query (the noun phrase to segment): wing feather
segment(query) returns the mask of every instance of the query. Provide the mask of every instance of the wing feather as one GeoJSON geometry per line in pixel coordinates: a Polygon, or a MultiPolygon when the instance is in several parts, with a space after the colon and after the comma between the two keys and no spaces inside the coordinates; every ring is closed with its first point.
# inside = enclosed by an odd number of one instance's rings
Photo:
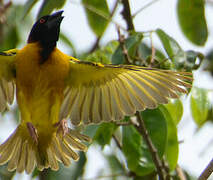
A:
{"type": "Polygon", "coordinates": [[[71,121],[74,125],[78,125],[82,123],[88,124],[93,123],[99,123],[105,121],[111,121],[123,119],[125,115],[132,115],[137,111],[141,111],[147,108],[151,109],[162,103],[168,103],[168,98],[178,98],[178,93],[187,93],[187,88],[190,88],[193,80],[191,72],[175,72],[171,71],[128,65],[103,65],[98,63],[94,63],[81,61],[75,61],[71,59],[70,62],[70,72],[66,80],[67,87],[64,100],[61,110],[63,116],[67,116],[69,114],[71,121]]]}
{"type": "Polygon", "coordinates": [[[12,104],[14,99],[14,95],[15,85],[14,81],[15,77],[15,60],[16,54],[18,51],[17,49],[13,49],[8,51],[2,52],[0,52],[0,112],[2,112],[6,110],[8,104],[12,104]]]}

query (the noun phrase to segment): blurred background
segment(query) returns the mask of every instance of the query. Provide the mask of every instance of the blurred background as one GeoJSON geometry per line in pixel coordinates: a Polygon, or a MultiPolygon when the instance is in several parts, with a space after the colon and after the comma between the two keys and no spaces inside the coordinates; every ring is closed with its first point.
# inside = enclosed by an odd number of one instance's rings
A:
{"type": "MultiPolygon", "coordinates": [[[[163,108],[170,114],[162,119],[162,122],[166,121],[166,139],[163,146],[162,157],[169,165],[171,177],[181,180],[178,167],[184,175],[185,179],[196,179],[201,173],[213,157],[213,113],[212,109],[213,97],[213,81],[212,77],[213,71],[213,25],[212,21],[213,13],[213,0],[196,0],[192,2],[188,0],[129,0],[134,28],[134,32],[130,32],[125,19],[122,14],[123,10],[123,1],[115,0],[92,1],[82,0],[15,0],[11,1],[5,0],[0,0],[0,51],[15,48],[22,48],[25,44],[31,28],[36,19],[58,9],[63,9],[65,17],[61,26],[61,34],[57,47],[65,53],[81,59],[105,63],[125,63],[121,51],[118,34],[118,26],[126,39],[125,44],[129,53],[136,64],[161,68],[165,69],[193,71],[194,77],[193,87],[187,96],[181,96],[180,100],[172,101],[167,106],[162,106],[155,111],[156,115],[152,117],[147,110],[143,115],[146,119],[159,117],[163,108]],[[168,143],[170,136],[176,137],[174,146],[168,143]],[[175,125],[171,128],[168,122],[168,116],[175,125]],[[140,61],[135,57],[139,54],[140,61]]],[[[140,149],[144,144],[141,137],[130,128],[109,123],[109,124],[94,125],[87,127],[77,127],[93,138],[94,142],[90,145],[87,153],[83,154],[78,162],[73,162],[70,167],[61,167],[58,172],[47,170],[41,173],[36,170],[32,175],[21,174],[6,171],[6,166],[0,166],[0,179],[75,179],[82,179],[86,180],[93,179],[155,179],[155,172],[153,164],[146,154],[148,150],[140,149]],[[133,160],[138,158],[147,160],[134,163],[138,165],[138,171],[129,159],[133,160]],[[133,152],[140,154],[134,157],[127,153],[133,152]],[[132,141],[140,142],[140,146],[134,145],[132,141]],[[129,138],[123,134],[129,132],[129,138]],[[118,147],[120,142],[123,147],[118,147]]],[[[13,132],[19,121],[19,112],[15,101],[0,117],[0,144],[13,132]]],[[[158,126],[156,121],[149,126],[152,127],[158,126]]],[[[158,141],[153,135],[153,142],[158,141]]],[[[156,145],[158,150],[163,145],[156,145]]],[[[156,131],[164,131],[156,127],[156,131]]],[[[213,179],[212,175],[209,179],[213,179]]]]}

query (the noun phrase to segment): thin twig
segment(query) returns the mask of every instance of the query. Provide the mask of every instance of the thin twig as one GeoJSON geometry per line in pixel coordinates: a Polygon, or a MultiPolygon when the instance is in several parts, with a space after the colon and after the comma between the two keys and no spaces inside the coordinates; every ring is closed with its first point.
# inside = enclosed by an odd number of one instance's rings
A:
{"type": "Polygon", "coordinates": [[[120,150],[122,151],[122,145],[121,144],[115,135],[114,134],[112,135],[113,139],[120,150]]]}
{"type": "Polygon", "coordinates": [[[148,132],[145,126],[145,124],[142,118],[140,113],[138,111],[136,114],[139,124],[139,126],[135,126],[140,134],[141,134],[149,149],[154,163],[156,167],[158,175],[160,180],[164,180],[165,179],[164,177],[163,166],[162,161],[161,161],[157,152],[157,150],[152,142],[150,137],[149,136],[148,132]]]}
{"type": "Polygon", "coordinates": [[[163,168],[165,172],[165,178],[166,180],[170,180],[171,178],[171,176],[169,172],[170,172],[169,166],[167,162],[166,162],[164,158],[163,157],[162,162],[163,168]]]}
{"type": "Polygon", "coordinates": [[[12,4],[12,3],[10,0],[9,2],[3,5],[0,5],[0,23],[4,23],[6,20],[5,14],[8,9],[12,4]]]}
{"type": "Polygon", "coordinates": [[[114,7],[112,9],[110,17],[112,19],[115,13],[119,3],[119,0],[116,0],[114,7]]]}
{"type": "Polygon", "coordinates": [[[152,0],[152,1],[148,3],[144,6],[142,7],[132,15],[132,18],[134,18],[145,9],[147,8],[158,1],[159,0],[152,0]]]}
{"type": "Polygon", "coordinates": [[[135,30],[134,25],[132,19],[130,7],[129,2],[129,0],[122,0],[122,3],[124,7],[122,11],[122,14],[127,24],[127,30],[129,31],[133,31],[135,30]]]}
{"type": "Polygon", "coordinates": [[[114,123],[118,126],[127,126],[132,125],[132,122],[130,121],[126,122],[116,122],[114,123]]]}
{"type": "Polygon", "coordinates": [[[213,170],[213,158],[212,158],[208,165],[204,170],[200,176],[199,176],[198,180],[207,180],[210,175],[212,174],[213,170]]]}
{"type": "Polygon", "coordinates": [[[153,32],[150,33],[151,49],[151,59],[149,67],[150,66],[151,68],[154,63],[155,59],[155,53],[156,51],[154,47],[153,42],[152,34],[153,32]]]}
{"type": "Polygon", "coordinates": [[[187,180],[185,175],[183,171],[179,165],[177,165],[175,171],[176,169],[176,172],[178,176],[180,179],[181,180],[187,180]]]}
{"type": "Polygon", "coordinates": [[[97,37],[95,42],[91,49],[90,48],[89,53],[91,53],[95,51],[99,46],[99,44],[101,37],[97,37]]]}
{"type": "Polygon", "coordinates": [[[119,35],[119,40],[122,50],[125,60],[126,60],[126,64],[132,64],[131,59],[129,56],[128,51],[125,45],[125,39],[124,35],[121,34],[120,29],[121,28],[117,27],[118,37],[119,35]]]}

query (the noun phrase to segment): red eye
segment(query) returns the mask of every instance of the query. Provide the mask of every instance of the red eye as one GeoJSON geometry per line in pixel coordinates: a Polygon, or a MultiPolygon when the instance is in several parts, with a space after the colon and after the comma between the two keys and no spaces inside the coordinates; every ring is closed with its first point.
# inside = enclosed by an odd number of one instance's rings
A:
{"type": "Polygon", "coordinates": [[[45,21],[46,20],[42,18],[41,20],[40,18],[40,22],[42,25],[45,21]]]}

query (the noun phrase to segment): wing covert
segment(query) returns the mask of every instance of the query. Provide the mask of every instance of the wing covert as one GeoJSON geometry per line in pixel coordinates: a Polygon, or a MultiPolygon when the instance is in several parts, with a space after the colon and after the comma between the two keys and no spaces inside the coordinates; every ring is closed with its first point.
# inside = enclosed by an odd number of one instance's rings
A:
{"type": "Polygon", "coordinates": [[[7,108],[7,104],[12,104],[14,99],[15,83],[14,85],[15,71],[15,59],[16,53],[19,51],[16,49],[12,49],[12,50],[1,52],[0,53],[0,112],[2,112],[6,110],[7,108]]]}
{"type": "Polygon", "coordinates": [[[130,65],[105,65],[98,63],[87,62],[71,59],[70,64],[70,72],[68,78],[66,79],[67,87],[63,104],[61,110],[60,118],[70,118],[73,125],[78,125],[81,123],[87,124],[94,123],[99,123],[105,121],[114,121],[123,119],[125,115],[132,115],[137,111],[141,111],[147,108],[151,109],[155,108],[158,104],[163,104],[168,103],[168,98],[178,98],[178,93],[187,93],[187,88],[191,88],[192,77],[192,73],[188,72],[175,72],[173,71],[156,69],[130,65]]]}

